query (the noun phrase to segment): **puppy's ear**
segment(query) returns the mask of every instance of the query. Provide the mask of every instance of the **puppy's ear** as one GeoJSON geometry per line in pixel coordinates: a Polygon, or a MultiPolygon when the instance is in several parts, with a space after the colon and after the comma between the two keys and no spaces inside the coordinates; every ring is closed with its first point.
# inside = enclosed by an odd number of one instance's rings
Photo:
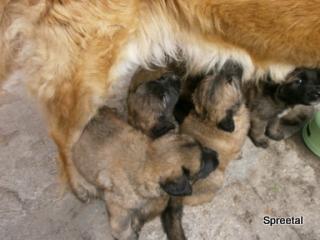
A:
{"type": "Polygon", "coordinates": [[[224,131],[229,132],[233,132],[235,129],[234,116],[232,115],[234,115],[232,111],[233,110],[228,110],[226,115],[217,125],[218,128],[224,131]]]}
{"type": "Polygon", "coordinates": [[[175,196],[187,196],[192,194],[192,187],[190,183],[189,182],[187,175],[185,173],[180,177],[178,178],[173,181],[171,181],[161,184],[162,189],[170,195],[175,196]]]}
{"type": "Polygon", "coordinates": [[[234,61],[230,60],[228,60],[223,66],[221,70],[221,74],[226,78],[229,83],[230,83],[236,80],[237,81],[241,81],[241,79],[243,75],[243,67],[238,63],[234,61]]]}
{"type": "Polygon", "coordinates": [[[187,99],[180,98],[177,103],[174,110],[174,116],[179,125],[183,123],[184,119],[188,116],[190,112],[194,107],[194,106],[191,100],[187,99]]]}
{"type": "Polygon", "coordinates": [[[159,121],[150,131],[150,136],[153,140],[154,139],[158,138],[162,136],[168,132],[176,127],[171,121],[165,120],[159,120],[159,121]]]}

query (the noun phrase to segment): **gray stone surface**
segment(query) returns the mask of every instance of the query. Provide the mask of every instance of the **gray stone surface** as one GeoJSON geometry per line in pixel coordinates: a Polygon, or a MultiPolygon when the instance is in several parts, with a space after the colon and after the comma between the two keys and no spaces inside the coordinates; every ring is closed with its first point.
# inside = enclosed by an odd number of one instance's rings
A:
{"type": "MultiPolygon", "coordinates": [[[[320,159],[315,157],[306,149],[301,141],[299,133],[281,142],[273,142],[268,150],[256,149],[248,139],[245,146],[242,159],[233,162],[227,169],[227,175],[224,187],[219,191],[212,202],[198,207],[186,207],[183,222],[188,238],[194,240],[228,239],[235,240],[294,239],[313,240],[320,239],[320,191],[319,187],[320,175],[320,159]],[[304,216],[304,225],[300,226],[283,225],[270,227],[263,224],[263,219],[265,215],[274,216],[304,216]]],[[[62,194],[57,176],[57,168],[55,159],[56,149],[46,132],[45,123],[33,100],[28,98],[25,90],[19,80],[13,78],[0,89],[0,240],[36,240],[40,239],[53,240],[106,240],[110,239],[106,213],[102,202],[97,200],[83,205],[70,193],[62,194]]],[[[159,218],[144,226],[140,239],[166,239],[161,229],[159,218]]]]}

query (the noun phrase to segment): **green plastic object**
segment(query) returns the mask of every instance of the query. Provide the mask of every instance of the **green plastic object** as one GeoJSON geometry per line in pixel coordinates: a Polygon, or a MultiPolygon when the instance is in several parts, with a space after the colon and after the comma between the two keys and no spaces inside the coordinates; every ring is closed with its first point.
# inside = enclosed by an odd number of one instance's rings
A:
{"type": "Polygon", "coordinates": [[[316,112],[313,117],[304,127],[302,131],[302,136],[304,141],[306,145],[313,153],[319,157],[320,157],[320,112],[316,112]]]}

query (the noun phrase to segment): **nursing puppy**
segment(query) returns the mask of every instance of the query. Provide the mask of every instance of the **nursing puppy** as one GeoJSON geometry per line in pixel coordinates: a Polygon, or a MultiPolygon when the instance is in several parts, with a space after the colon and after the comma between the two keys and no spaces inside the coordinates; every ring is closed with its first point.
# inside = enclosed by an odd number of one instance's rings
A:
{"type": "Polygon", "coordinates": [[[250,110],[251,125],[250,128],[249,135],[254,144],[259,147],[267,148],[269,144],[269,141],[267,137],[278,141],[284,138],[284,134],[279,128],[281,118],[291,109],[297,105],[310,105],[320,99],[320,70],[302,68],[298,68],[286,76],[285,83],[274,83],[270,77],[265,82],[261,81],[255,85],[251,83],[247,83],[244,87],[244,91],[246,96],[247,105],[250,110]]]}
{"type": "Polygon", "coordinates": [[[140,69],[133,77],[128,96],[128,122],[136,128],[142,131],[151,138],[157,138],[171,130],[177,130],[178,125],[173,115],[173,111],[179,97],[180,87],[180,78],[173,73],[163,68],[159,68],[156,70],[146,70],[140,69]]]}
{"type": "MultiPolygon", "coordinates": [[[[184,203],[194,205],[210,201],[215,193],[223,184],[224,172],[229,162],[240,157],[242,147],[245,141],[249,127],[249,113],[246,107],[243,95],[242,96],[241,85],[242,68],[234,62],[228,61],[222,68],[222,70],[206,77],[200,81],[193,94],[193,101],[194,107],[185,118],[180,120],[181,122],[180,131],[193,137],[204,146],[208,148],[213,149],[218,153],[219,163],[218,169],[207,178],[195,183],[193,196],[185,197],[184,203]]],[[[178,113],[179,109],[175,112],[178,113]]]]}
{"type": "MultiPolygon", "coordinates": [[[[141,131],[153,139],[160,137],[165,134],[169,134],[169,132],[178,132],[178,125],[173,115],[174,108],[178,100],[180,89],[180,79],[173,73],[164,68],[158,68],[155,70],[149,70],[141,69],[137,71],[132,80],[127,101],[128,111],[128,122],[137,129],[141,131]]],[[[181,197],[171,197],[166,208],[161,215],[162,225],[169,239],[186,239],[182,225],[183,206],[181,197]]],[[[188,151],[186,147],[185,151],[188,151]]]]}
{"type": "Polygon", "coordinates": [[[196,88],[192,98],[194,107],[182,122],[180,128],[181,132],[194,136],[200,143],[209,148],[214,149],[218,152],[220,161],[219,168],[224,169],[230,160],[236,159],[240,155],[241,149],[245,139],[249,124],[249,114],[245,104],[241,89],[241,84],[242,68],[234,62],[228,61],[219,72],[214,73],[204,78],[196,88]]]}
{"type": "MultiPolygon", "coordinates": [[[[166,207],[170,196],[175,196],[191,195],[192,191],[191,183],[206,176],[215,169],[218,163],[216,155],[213,151],[204,150],[188,135],[167,134],[155,140],[151,139],[133,128],[120,118],[109,108],[103,107],[98,113],[88,124],[73,149],[74,163],[78,170],[86,180],[96,187],[103,193],[110,220],[113,238],[121,240],[138,239],[139,231],[145,222],[161,214],[166,207]]],[[[174,236],[169,239],[184,239],[184,235],[180,236],[174,236]]],[[[173,224],[172,231],[178,232],[173,224]]]]}

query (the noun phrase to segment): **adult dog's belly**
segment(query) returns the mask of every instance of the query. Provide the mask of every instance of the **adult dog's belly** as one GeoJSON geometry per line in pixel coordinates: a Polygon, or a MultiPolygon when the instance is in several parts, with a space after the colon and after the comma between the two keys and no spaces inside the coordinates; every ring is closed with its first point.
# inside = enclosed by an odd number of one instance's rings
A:
{"type": "Polygon", "coordinates": [[[275,81],[283,81],[286,75],[296,67],[289,64],[269,63],[262,66],[255,63],[249,54],[240,48],[228,48],[216,42],[204,42],[190,37],[180,41],[178,45],[176,41],[166,44],[169,49],[163,48],[153,44],[141,46],[141,41],[137,38],[130,41],[122,48],[119,59],[116,64],[112,67],[110,77],[111,84],[108,90],[106,104],[110,107],[116,108],[125,113],[126,105],[126,100],[128,91],[132,77],[138,67],[152,68],[159,67],[165,67],[168,63],[168,58],[164,57],[169,55],[168,52],[172,51],[172,48],[176,48],[175,52],[179,52],[179,55],[172,55],[169,61],[182,61],[186,63],[187,71],[192,74],[196,73],[207,72],[214,70],[218,70],[226,61],[231,59],[241,64],[244,70],[243,79],[245,81],[255,80],[266,74],[270,74],[275,81]]]}

